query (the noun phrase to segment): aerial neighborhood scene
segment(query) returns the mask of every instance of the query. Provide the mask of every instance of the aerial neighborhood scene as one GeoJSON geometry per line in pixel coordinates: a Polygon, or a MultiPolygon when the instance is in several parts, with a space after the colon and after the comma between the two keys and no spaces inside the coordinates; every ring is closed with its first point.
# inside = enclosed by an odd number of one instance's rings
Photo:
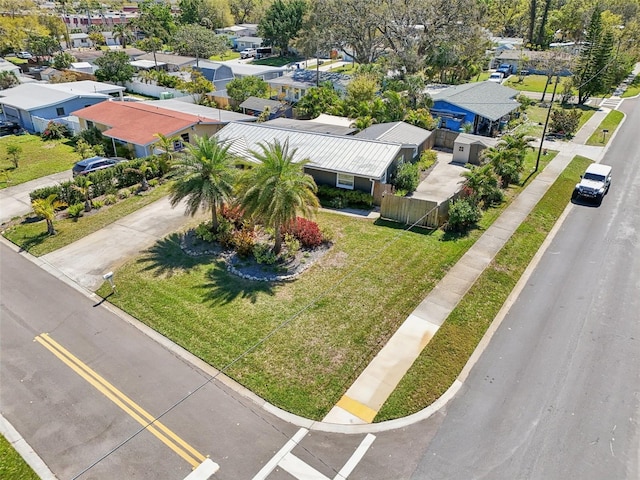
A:
{"type": "Polygon", "coordinates": [[[640,174],[640,0],[537,1],[409,0],[0,0],[0,479],[112,479],[589,480],[640,478],[640,174]]]}

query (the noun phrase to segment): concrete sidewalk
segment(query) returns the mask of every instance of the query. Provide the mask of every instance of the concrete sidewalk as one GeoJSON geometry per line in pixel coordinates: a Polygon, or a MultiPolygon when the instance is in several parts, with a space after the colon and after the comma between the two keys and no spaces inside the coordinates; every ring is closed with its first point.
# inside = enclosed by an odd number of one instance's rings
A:
{"type": "Polygon", "coordinates": [[[21,216],[29,213],[32,209],[29,194],[33,190],[47,186],[58,184],[64,181],[72,180],[72,175],[70,170],[50,175],[17,185],[0,190],[0,224],[8,221],[15,217],[21,216]]]}
{"type": "MultiPolygon", "coordinates": [[[[347,425],[361,425],[371,423],[380,409],[425,347],[460,301],[565,168],[577,154],[599,161],[605,148],[584,145],[610,110],[601,108],[585,124],[571,142],[561,141],[544,141],[543,148],[560,151],[557,155],[533,181],[526,187],[493,224],[474,244],[409,316],[323,420],[327,423],[347,425]]],[[[539,139],[536,148],[540,146],[539,139]]]]}

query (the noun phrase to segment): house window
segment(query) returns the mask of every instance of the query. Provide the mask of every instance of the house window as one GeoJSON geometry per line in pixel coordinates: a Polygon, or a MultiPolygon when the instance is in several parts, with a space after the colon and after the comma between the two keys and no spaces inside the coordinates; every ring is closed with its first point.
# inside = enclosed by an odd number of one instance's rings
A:
{"type": "Polygon", "coordinates": [[[58,116],[62,116],[66,113],[64,113],[64,108],[62,107],[57,107],[56,109],[56,113],[58,116]]]}
{"type": "Polygon", "coordinates": [[[87,128],[92,129],[95,125],[93,121],[89,121],[85,122],[87,123],[87,128]]]}
{"type": "Polygon", "coordinates": [[[459,146],[458,151],[460,152],[464,152],[464,146],[459,146]]]}
{"type": "Polygon", "coordinates": [[[180,136],[180,138],[174,141],[173,146],[175,151],[180,151],[184,149],[184,145],[185,143],[189,143],[189,133],[185,133],[180,136]]]}
{"type": "Polygon", "coordinates": [[[354,177],[355,176],[346,174],[338,173],[337,176],[337,180],[336,187],[341,188],[353,190],[354,188],[354,177]]]}

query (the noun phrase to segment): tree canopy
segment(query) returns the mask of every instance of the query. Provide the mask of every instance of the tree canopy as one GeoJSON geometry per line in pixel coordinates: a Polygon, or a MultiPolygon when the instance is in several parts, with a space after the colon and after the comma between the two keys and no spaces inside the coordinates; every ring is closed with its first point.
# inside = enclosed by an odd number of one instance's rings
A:
{"type": "Polygon", "coordinates": [[[282,55],[288,54],[290,41],[296,37],[303,25],[304,16],[307,10],[307,3],[303,0],[275,0],[271,5],[261,20],[258,27],[258,33],[263,39],[265,45],[278,47],[282,55]]]}
{"type": "Polygon", "coordinates": [[[129,64],[130,60],[127,54],[121,51],[106,51],[103,56],[95,60],[95,64],[99,67],[95,74],[99,81],[110,81],[116,83],[121,83],[132,80],[136,68],[129,64]]]}

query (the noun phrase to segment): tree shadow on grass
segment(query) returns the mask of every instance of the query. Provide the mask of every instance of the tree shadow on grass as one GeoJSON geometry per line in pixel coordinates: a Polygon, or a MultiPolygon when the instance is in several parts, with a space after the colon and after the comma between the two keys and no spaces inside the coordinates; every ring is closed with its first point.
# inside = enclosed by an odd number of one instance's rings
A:
{"type": "Polygon", "coordinates": [[[212,263],[212,260],[210,256],[191,257],[184,252],[181,247],[181,234],[175,233],[160,240],[155,244],[144,252],[137,262],[145,265],[141,270],[152,272],[159,276],[163,276],[170,277],[175,274],[185,272],[197,265],[212,263]]]}
{"type": "Polygon", "coordinates": [[[45,230],[37,235],[25,238],[20,242],[20,252],[24,251],[29,252],[35,247],[40,245],[47,240],[51,236],[47,232],[45,226],[45,230]]]}
{"type": "Polygon", "coordinates": [[[256,281],[246,280],[229,273],[222,263],[218,263],[206,274],[209,281],[201,286],[204,291],[204,299],[214,304],[221,305],[229,303],[238,298],[247,299],[252,303],[255,303],[259,294],[274,295],[274,283],[265,281],[256,281]]]}
{"type": "Polygon", "coordinates": [[[402,223],[392,221],[379,218],[374,221],[374,225],[384,227],[395,230],[402,230],[409,231],[416,234],[429,236],[431,235],[438,230],[434,228],[429,228],[415,225],[415,226],[406,225],[402,223]]]}

